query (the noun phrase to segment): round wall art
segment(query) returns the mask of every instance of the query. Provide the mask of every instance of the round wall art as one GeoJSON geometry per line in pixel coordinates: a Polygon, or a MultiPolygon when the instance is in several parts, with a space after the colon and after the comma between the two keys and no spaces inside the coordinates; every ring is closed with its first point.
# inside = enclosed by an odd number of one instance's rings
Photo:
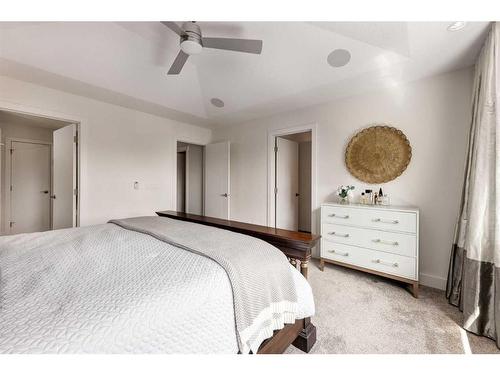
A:
{"type": "Polygon", "coordinates": [[[383,183],[393,180],[402,174],[407,167],[411,159],[412,151],[409,141],[403,132],[393,127],[385,126],[373,126],[362,130],[353,136],[347,147],[345,155],[345,162],[348,169],[353,176],[362,181],[369,183],[383,183]]]}

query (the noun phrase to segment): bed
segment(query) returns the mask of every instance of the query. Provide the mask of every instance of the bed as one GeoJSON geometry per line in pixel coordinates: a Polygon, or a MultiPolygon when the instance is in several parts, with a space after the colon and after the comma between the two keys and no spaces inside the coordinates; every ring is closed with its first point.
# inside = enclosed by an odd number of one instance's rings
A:
{"type": "MultiPolygon", "coordinates": [[[[314,313],[314,301],[310,286],[302,275],[288,263],[287,258],[280,250],[259,239],[213,227],[161,217],[127,219],[94,226],[11,236],[0,238],[0,353],[278,353],[312,329],[310,318],[314,313]],[[262,282],[257,286],[254,277],[259,277],[262,282]],[[247,267],[248,259],[255,263],[247,267]]],[[[313,343],[309,340],[306,352],[313,343]]]]}

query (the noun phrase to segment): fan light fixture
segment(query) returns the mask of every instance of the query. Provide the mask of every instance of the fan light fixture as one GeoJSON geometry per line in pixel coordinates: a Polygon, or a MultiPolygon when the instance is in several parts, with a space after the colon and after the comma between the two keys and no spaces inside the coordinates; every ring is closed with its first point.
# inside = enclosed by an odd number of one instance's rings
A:
{"type": "Polygon", "coordinates": [[[201,44],[199,42],[187,39],[180,43],[180,47],[183,52],[189,55],[195,55],[201,53],[203,48],[201,44]]]}
{"type": "Polygon", "coordinates": [[[453,31],[457,31],[462,29],[466,26],[466,22],[464,21],[457,21],[455,22],[454,22],[447,27],[447,30],[453,32],[453,31]]]}
{"type": "Polygon", "coordinates": [[[262,40],[247,39],[203,37],[200,27],[194,22],[185,22],[180,26],[174,22],[168,21],[162,21],[160,22],[180,37],[180,46],[181,50],[176,57],[167,74],[172,75],[176,75],[180,73],[189,56],[201,53],[204,48],[211,48],[215,49],[249,53],[254,54],[260,54],[262,50],[262,40]]]}

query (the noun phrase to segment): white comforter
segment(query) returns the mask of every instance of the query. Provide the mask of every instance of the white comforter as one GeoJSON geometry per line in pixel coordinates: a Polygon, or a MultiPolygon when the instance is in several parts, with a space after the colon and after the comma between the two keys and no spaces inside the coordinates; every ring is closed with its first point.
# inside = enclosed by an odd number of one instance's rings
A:
{"type": "MultiPolygon", "coordinates": [[[[122,229],[113,223],[81,228],[12,236],[0,238],[0,353],[237,353],[237,347],[231,286],[224,270],[212,260],[178,248],[147,235],[122,229]]],[[[298,271],[290,267],[297,290],[299,306],[298,318],[314,315],[314,304],[310,286],[298,271]]]]}

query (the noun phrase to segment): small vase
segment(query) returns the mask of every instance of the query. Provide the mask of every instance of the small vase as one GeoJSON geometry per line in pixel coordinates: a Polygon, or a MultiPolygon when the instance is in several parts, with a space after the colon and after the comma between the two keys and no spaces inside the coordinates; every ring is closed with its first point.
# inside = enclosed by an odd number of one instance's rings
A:
{"type": "Polygon", "coordinates": [[[349,196],[345,196],[347,197],[340,197],[338,198],[338,202],[341,204],[349,204],[349,196]]]}

